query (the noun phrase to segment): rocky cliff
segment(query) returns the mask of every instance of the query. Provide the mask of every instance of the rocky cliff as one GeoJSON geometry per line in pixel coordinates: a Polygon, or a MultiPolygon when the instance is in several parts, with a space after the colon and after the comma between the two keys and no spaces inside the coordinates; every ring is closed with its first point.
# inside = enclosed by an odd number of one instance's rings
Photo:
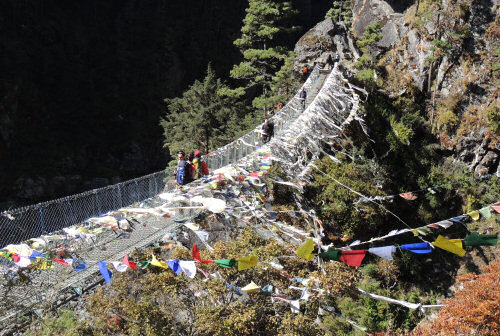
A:
{"type": "Polygon", "coordinates": [[[426,121],[440,141],[442,148],[450,152],[455,160],[467,164],[469,169],[481,175],[496,173],[500,174],[500,126],[500,92],[498,88],[500,81],[500,9],[498,3],[487,0],[399,1],[367,0],[352,0],[351,5],[353,16],[351,26],[331,19],[326,19],[308,32],[297,44],[295,50],[298,55],[296,67],[324,58],[324,53],[330,50],[341,55],[344,65],[353,72],[357,72],[353,66],[360,56],[360,52],[353,40],[361,39],[367,26],[379,21],[382,37],[376,44],[375,54],[384,79],[382,91],[392,98],[403,95],[410,86],[415,86],[426,101],[426,121]]]}

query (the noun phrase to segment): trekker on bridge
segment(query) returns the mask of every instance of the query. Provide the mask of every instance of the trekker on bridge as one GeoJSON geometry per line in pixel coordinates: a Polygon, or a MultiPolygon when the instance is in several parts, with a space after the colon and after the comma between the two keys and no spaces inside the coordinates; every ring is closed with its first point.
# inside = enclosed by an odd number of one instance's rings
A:
{"type": "Polygon", "coordinates": [[[265,119],[265,121],[262,127],[262,129],[263,143],[266,144],[274,135],[274,124],[267,119],[265,119]]]}
{"type": "Polygon", "coordinates": [[[332,55],[330,52],[327,57],[326,62],[329,68],[332,69],[334,65],[334,61],[333,60],[332,55]]]}
{"type": "Polygon", "coordinates": [[[176,183],[179,185],[184,185],[192,181],[192,172],[193,168],[191,163],[185,159],[185,154],[182,150],[177,152],[178,156],[178,159],[176,173],[176,183]]]}
{"type": "Polygon", "coordinates": [[[307,91],[306,93],[305,88],[302,88],[302,89],[299,94],[299,100],[301,100],[302,106],[304,109],[305,107],[305,106],[307,95],[307,91]]]}
{"type": "Polygon", "coordinates": [[[201,153],[198,149],[197,151],[194,152],[194,157],[193,162],[192,160],[195,169],[194,170],[194,174],[193,178],[196,179],[209,175],[209,171],[206,163],[203,161],[201,153]]]}

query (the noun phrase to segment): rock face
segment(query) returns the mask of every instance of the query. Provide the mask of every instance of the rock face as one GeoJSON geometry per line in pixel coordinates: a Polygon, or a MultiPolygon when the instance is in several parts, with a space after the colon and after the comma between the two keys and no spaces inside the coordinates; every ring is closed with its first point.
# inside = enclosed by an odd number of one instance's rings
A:
{"type": "Polygon", "coordinates": [[[337,28],[332,19],[328,18],[319,23],[300,38],[296,44],[294,50],[296,57],[294,66],[297,71],[305,64],[311,64],[321,56],[324,52],[332,50],[334,46],[333,37],[337,30],[337,28]]]}
{"type": "Polygon", "coordinates": [[[353,42],[354,38],[362,37],[367,26],[379,21],[383,38],[376,44],[374,54],[379,56],[379,65],[385,66],[388,77],[392,77],[392,83],[381,89],[395,99],[410,85],[414,85],[433,103],[428,105],[428,120],[444,148],[452,151],[456,160],[467,164],[471,171],[481,175],[500,172],[500,133],[492,130],[491,121],[484,111],[489,108],[489,115],[500,115],[500,95],[496,86],[499,75],[490,69],[499,62],[493,51],[500,50],[499,16],[500,6],[494,2],[475,0],[467,0],[465,4],[444,0],[439,3],[419,1],[420,7],[416,16],[417,1],[409,0],[352,0],[353,21],[351,29],[346,29],[343,23],[338,24],[329,19],[322,21],[301,38],[294,49],[297,56],[295,68],[322,60],[328,50],[341,55],[343,65],[355,72],[353,66],[360,53],[353,42]],[[452,115],[457,121],[450,126],[446,117],[452,115]]]}
{"type": "Polygon", "coordinates": [[[339,55],[343,60],[354,60],[359,57],[359,53],[347,31],[345,24],[335,24],[331,18],[327,18],[319,23],[300,38],[296,44],[294,50],[296,57],[294,65],[294,70],[299,71],[305,65],[312,66],[315,61],[325,61],[328,52],[332,52],[339,55]]]}
{"type": "Polygon", "coordinates": [[[402,33],[406,30],[403,26],[403,14],[395,13],[393,9],[387,2],[380,0],[360,0],[354,1],[353,12],[354,17],[352,25],[354,35],[357,37],[361,37],[365,31],[365,27],[379,20],[381,23],[383,38],[379,41],[378,46],[382,48],[389,48],[395,45],[400,39],[402,33]]]}

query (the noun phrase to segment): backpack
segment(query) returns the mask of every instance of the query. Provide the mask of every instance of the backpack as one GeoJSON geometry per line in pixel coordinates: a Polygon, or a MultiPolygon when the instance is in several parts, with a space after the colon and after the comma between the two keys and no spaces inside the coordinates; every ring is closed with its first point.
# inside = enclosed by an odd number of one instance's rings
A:
{"type": "Polygon", "coordinates": [[[193,180],[192,177],[192,164],[186,161],[185,161],[184,165],[177,168],[177,183],[181,185],[187,184],[193,180]]]}
{"type": "Polygon", "coordinates": [[[201,160],[197,157],[196,157],[193,159],[194,171],[193,177],[196,179],[201,178],[199,177],[203,176],[203,175],[201,171],[201,160]]]}

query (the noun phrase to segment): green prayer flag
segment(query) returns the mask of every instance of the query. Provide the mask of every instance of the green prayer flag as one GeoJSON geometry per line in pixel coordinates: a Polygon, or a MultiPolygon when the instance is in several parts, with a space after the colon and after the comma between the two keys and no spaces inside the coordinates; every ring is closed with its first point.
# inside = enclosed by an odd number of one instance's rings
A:
{"type": "Polygon", "coordinates": [[[325,260],[333,260],[338,261],[340,260],[341,252],[340,250],[328,250],[327,252],[323,252],[318,255],[321,258],[325,260]]]}
{"type": "Polygon", "coordinates": [[[486,219],[488,219],[492,217],[491,210],[492,209],[489,206],[479,209],[479,213],[486,219]]]}
{"type": "Polygon", "coordinates": [[[142,262],[138,262],[137,264],[140,268],[145,269],[151,262],[151,260],[149,260],[142,262]]]}
{"type": "Polygon", "coordinates": [[[234,259],[218,259],[220,260],[215,260],[215,264],[216,263],[220,266],[225,268],[229,268],[233,267],[237,265],[237,261],[234,259]]]}
{"type": "Polygon", "coordinates": [[[496,246],[498,242],[497,234],[486,234],[480,235],[475,232],[474,232],[463,240],[465,246],[496,246]]]}
{"type": "Polygon", "coordinates": [[[432,233],[431,229],[430,229],[426,227],[418,227],[417,229],[416,227],[416,231],[421,235],[425,235],[424,236],[429,234],[432,233]]]}

